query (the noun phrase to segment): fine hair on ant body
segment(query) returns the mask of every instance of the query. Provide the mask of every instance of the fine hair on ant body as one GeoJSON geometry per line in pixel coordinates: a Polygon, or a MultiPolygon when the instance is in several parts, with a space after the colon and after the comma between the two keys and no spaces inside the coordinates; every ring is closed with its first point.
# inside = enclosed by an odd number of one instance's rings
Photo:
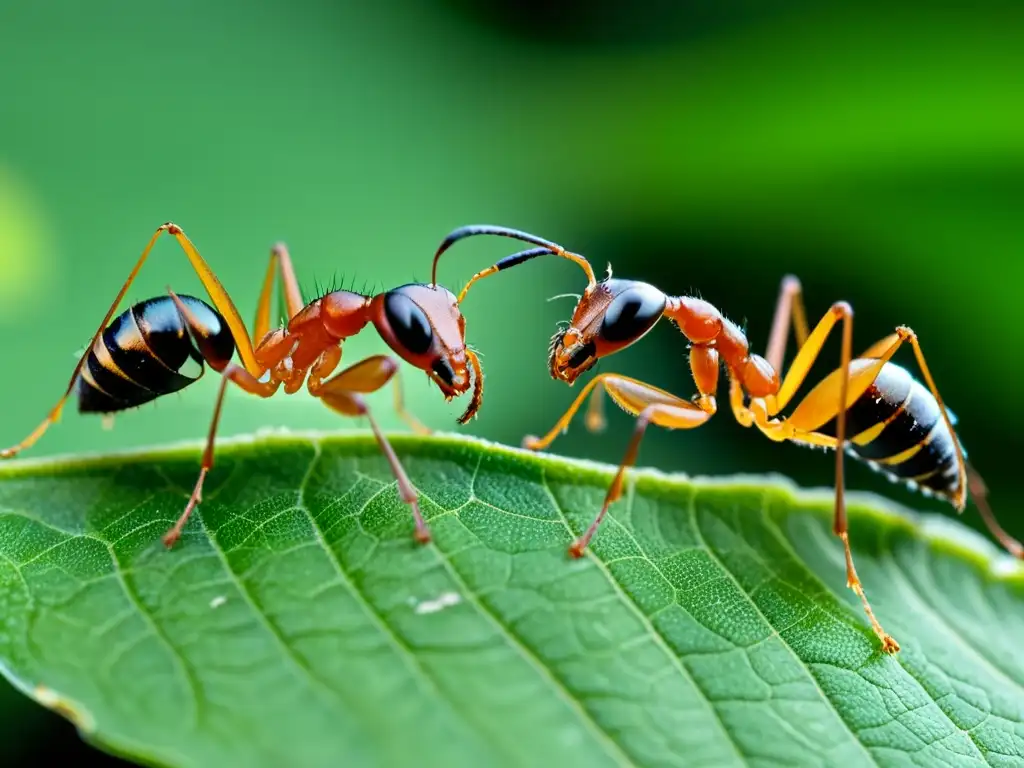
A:
{"type": "Polygon", "coordinates": [[[691,429],[703,425],[717,412],[716,395],[721,367],[727,372],[730,406],[736,420],[745,427],[755,426],[770,439],[836,450],[834,529],[844,548],[848,586],[856,592],[884,652],[898,652],[899,644],[879,624],[857,575],[849,542],[844,490],[844,457],[846,453],[927,495],[942,497],[962,513],[969,492],[990,532],[1013,556],[1024,559],[1024,547],[1001,528],[987,503],[987,488],[971,465],[953,427],[955,419],[945,406],[928,368],[915,332],[903,325],[855,358],[852,353],[852,306],[837,301],[812,330],[808,327],[799,280],[789,275],[782,282],[765,357],[751,353],[744,332],[707,301],[689,296],[670,296],[648,283],[611,277],[597,281],[587,260],[555,243],[518,230],[489,225],[473,225],[453,230],[437,249],[433,265],[451,245],[469,236],[494,235],[517,239],[538,246],[507,257],[473,276],[458,296],[459,304],[476,281],[545,254],[570,260],[582,268],[588,281],[568,325],[553,337],[548,355],[551,376],[570,385],[600,360],[641,340],[663,315],[673,322],[689,342],[689,364],[698,393],[690,401],[630,377],[604,372],[591,379],[545,437],[526,437],[523,447],[542,451],[564,432],[586,398],[592,396],[584,422],[592,432],[604,428],[603,392],[637,420],[633,435],[599,512],[569,550],[574,557],[581,557],[612,503],[621,496],[625,470],[634,464],[642,437],[649,423],[671,429],[691,429]],[[841,324],[841,364],[798,402],[788,416],[780,416],[807,378],[831,331],[841,324]],[[911,344],[926,386],[890,359],[905,342],[911,344]],[[791,324],[799,349],[786,374],[780,377],[791,324]]]}
{"type": "Polygon", "coordinates": [[[76,391],[80,411],[111,414],[135,407],[190,385],[202,377],[204,363],[222,375],[197,481],[181,516],[162,538],[166,546],[174,546],[195,506],[201,501],[204,479],[213,465],[215,437],[228,382],[260,398],[272,397],[283,385],[286,394],[297,393],[305,382],[307,391],[336,413],[353,417],[366,417],[397,482],[398,493],[413,515],[417,541],[430,541],[429,529],[420,512],[417,494],[386,437],[382,434],[364,397],[394,380],[395,410],[418,433],[430,432],[403,408],[396,357],[373,355],[330,377],[341,362],[343,341],[371,324],[395,355],[425,372],[448,400],[474,389],[468,408],[459,420],[462,424],[474,417],[482,402],[483,380],[479,359],[465,344],[465,320],[451,291],[435,285],[409,284],[372,296],[342,290],[332,291],[307,304],[303,301],[287,247],[279,243],[272,250],[251,336],[226,290],[180,227],[168,221],[156,230],[74,369],[66,390],[41,424],[21,442],[0,452],[0,458],[9,458],[32,446],[59,417],[67,399],[76,391]],[[174,293],[135,304],[116,318],[112,318],[159,237],[166,232],[177,240],[212,300],[212,307],[200,299],[174,293]],[[285,326],[271,330],[271,306],[276,276],[289,317],[285,326]],[[199,366],[198,376],[189,376],[181,371],[190,360],[199,366]],[[230,361],[236,352],[242,365],[230,361]]]}

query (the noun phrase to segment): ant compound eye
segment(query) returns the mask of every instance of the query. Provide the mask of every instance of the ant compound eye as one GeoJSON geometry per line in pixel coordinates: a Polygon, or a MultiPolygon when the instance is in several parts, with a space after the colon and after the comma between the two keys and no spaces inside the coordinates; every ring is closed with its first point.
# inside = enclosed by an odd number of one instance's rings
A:
{"type": "Polygon", "coordinates": [[[398,292],[389,292],[384,298],[384,310],[386,318],[397,341],[412,354],[424,354],[430,349],[433,337],[432,329],[424,312],[410,297],[398,292]]]}
{"type": "Polygon", "coordinates": [[[599,334],[603,340],[611,342],[629,342],[637,340],[653,327],[664,311],[666,303],[666,296],[654,287],[643,283],[637,283],[621,291],[611,302],[605,312],[599,334]]]}

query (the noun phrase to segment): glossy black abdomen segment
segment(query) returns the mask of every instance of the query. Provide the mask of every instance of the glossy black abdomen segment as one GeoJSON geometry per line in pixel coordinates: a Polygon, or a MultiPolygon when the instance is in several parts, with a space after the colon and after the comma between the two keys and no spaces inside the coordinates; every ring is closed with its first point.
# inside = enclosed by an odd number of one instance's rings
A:
{"type": "MultiPolygon", "coordinates": [[[[204,371],[203,358],[171,297],[166,295],[135,304],[113,320],[89,350],[78,383],[78,405],[81,412],[111,413],[142,405],[164,395],[181,390],[200,378],[204,371]],[[183,373],[182,369],[190,360],[197,371],[194,376],[183,373]]],[[[202,300],[182,294],[181,299],[198,325],[198,331],[224,361],[234,353],[234,342],[221,316],[202,300]]]]}
{"type": "MultiPolygon", "coordinates": [[[[882,423],[887,424],[873,439],[863,444],[848,442],[847,451],[853,457],[867,463],[893,480],[907,482],[913,489],[947,498],[955,497],[959,490],[960,478],[955,441],[959,439],[947,428],[938,404],[931,392],[904,368],[892,363],[886,363],[873,383],[847,412],[847,435],[851,439],[882,423]],[[916,446],[921,446],[917,451],[895,463],[888,461],[909,451],[916,446]]],[[[836,423],[835,418],[816,431],[834,437],[836,423]]]]}

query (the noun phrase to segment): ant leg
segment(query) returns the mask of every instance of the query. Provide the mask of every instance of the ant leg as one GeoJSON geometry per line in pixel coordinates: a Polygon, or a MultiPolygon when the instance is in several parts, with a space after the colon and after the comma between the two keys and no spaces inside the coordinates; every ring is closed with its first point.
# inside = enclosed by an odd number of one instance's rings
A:
{"type": "MultiPolygon", "coordinates": [[[[946,428],[953,437],[960,475],[958,482],[958,492],[953,502],[955,508],[960,512],[964,509],[968,496],[972,497],[986,526],[992,534],[1012,556],[1024,559],[1024,545],[1008,534],[999,524],[987,502],[987,489],[976,470],[967,463],[948,411],[928,368],[917,336],[912,329],[901,325],[896,332],[874,344],[863,353],[862,357],[879,361],[865,369],[873,378],[881,369],[881,365],[892,357],[903,343],[909,342],[914,350],[917,361],[926,385],[935,399],[946,428]]],[[[835,415],[828,403],[830,399],[829,391],[835,389],[841,371],[836,371],[810,393],[787,420],[790,426],[804,432],[815,428],[835,415]]],[[[853,384],[865,376],[859,372],[850,376],[852,398],[864,390],[853,384]]],[[[779,439],[788,439],[785,434],[779,439]]]]}
{"type": "Polygon", "coordinates": [[[613,374],[603,374],[590,381],[565,414],[544,438],[528,437],[524,440],[524,447],[531,450],[543,449],[563,431],[586,397],[593,391],[596,396],[598,384],[608,393],[609,397],[630,414],[638,417],[624,457],[606,494],[602,507],[586,530],[570,547],[570,555],[577,558],[582,556],[612,504],[620,498],[626,470],[635,464],[642,438],[648,425],[653,424],[670,429],[689,429],[701,426],[715,414],[713,398],[707,404],[706,410],[691,402],[637,380],[613,374]]]}
{"type": "Polygon", "coordinates": [[[766,359],[776,371],[781,371],[783,365],[787,343],[790,322],[792,322],[798,347],[803,347],[808,339],[809,333],[800,280],[792,274],[783,278],[777,302],[766,353],[766,359]]]}
{"type": "Polygon", "coordinates": [[[239,366],[230,363],[222,372],[222,380],[220,385],[201,463],[200,473],[189,500],[184,510],[174,525],[163,536],[163,543],[168,548],[173,547],[180,537],[185,525],[194,509],[202,501],[202,488],[206,477],[214,462],[215,439],[228,383],[233,383],[245,391],[265,399],[276,393],[281,382],[261,382],[239,366]]]}
{"type": "Polygon", "coordinates": [[[755,418],[753,413],[747,406],[745,401],[746,397],[740,380],[731,367],[728,371],[730,406],[736,421],[743,427],[751,427],[755,422],[755,418]]]}
{"type": "Polygon", "coordinates": [[[599,374],[589,381],[562,416],[545,436],[541,438],[531,435],[524,437],[521,447],[533,451],[544,450],[561,434],[566,432],[571,421],[587,396],[598,389],[603,387],[605,380],[615,374],[599,374]]]}
{"type": "Polygon", "coordinates": [[[954,431],[951,419],[928,367],[917,336],[910,328],[902,327],[898,330],[902,339],[909,341],[913,349],[926,384],[939,405],[940,413],[947,429],[952,436],[960,470],[959,491],[956,507],[958,511],[962,511],[966,504],[968,493],[974,500],[979,513],[990,532],[1011,555],[1024,560],[1024,545],[1007,533],[998,522],[988,503],[988,489],[978,472],[967,463],[959,439],[954,431]]]}
{"type": "Polygon", "coordinates": [[[417,493],[389,442],[379,427],[362,395],[377,391],[387,384],[394,376],[398,369],[398,361],[382,354],[367,358],[344,370],[328,381],[319,386],[316,395],[326,405],[334,411],[347,416],[365,416],[368,420],[375,437],[396,479],[400,498],[410,507],[415,523],[415,538],[422,543],[430,542],[429,529],[420,512],[417,493]]]}
{"type": "Polygon", "coordinates": [[[271,327],[271,303],[275,274],[279,273],[288,316],[286,320],[291,320],[304,308],[304,304],[287,247],[284,243],[278,243],[272,248],[268,267],[258,303],[256,317],[254,324],[253,339],[258,344],[264,339],[271,327]]]}
{"type": "MultiPolygon", "coordinates": [[[[108,325],[116,310],[140,271],[158,238],[165,233],[175,237],[210,296],[215,307],[224,318],[232,335],[240,358],[248,372],[258,375],[262,372],[254,356],[251,339],[232,300],[218,279],[180,227],[169,222],[157,228],[107,312],[99,327],[85,349],[91,349],[108,325]]],[[[74,369],[64,393],[36,429],[16,445],[0,450],[0,458],[10,458],[35,444],[52,424],[59,420],[63,408],[72,393],[87,357],[87,353],[81,356],[74,369]]]]}
{"type": "Polygon", "coordinates": [[[967,481],[970,495],[973,499],[981,517],[992,534],[1012,556],[1024,560],[1024,545],[1005,531],[997,520],[988,503],[988,488],[978,473],[970,464],[966,464],[967,481]]]}
{"type": "MultiPolygon", "coordinates": [[[[822,318],[799,350],[784,378],[777,394],[763,398],[768,417],[776,415],[788,405],[809,374],[811,369],[821,352],[828,337],[840,321],[844,321],[844,335],[846,317],[852,322],[852,309],[847,302],[836,302],[822,318]]],[[[825,389],[837,396],[848,380],[846,404],[851,405],[875,379],[883,366],[895,352],[895,348],[889,349],[899,334],[894,334],[872,346],[862,358],[871,360],[871,365],[859,365],[844,378],[837,369],[805,397],[799,408],[807,407],[808,401],[817,403],[830,398],[812,397],[825,389]]],[[[801,424],[801,429],[808,431],[821,424],[823,420],[806,427],[801,424]]],[[[788,421],[802,421],[795,411],[788,421]]],[[[811,414],[807,414],[808,420],[815,420],[811,414]]],[[[776,439],[788,439],[783,434],[776,439]]]]}
{"type": "Polygon", "coordinates": [[[223,402],[230,379],[222,376],[215,403],[213,415],[208,433],[205,449],[202,457],[199,475],[189,500],[183,512],[173,526],[162,537],[163,544],[168,548],[172,548],[180,538],[183,529],[193,510],[202,500],[202,490],[205,479],[209,471],[213,466],[215,437],[221,414],[223,402]]]}
{"type": "MultiPolygon", "coordinates": [[[[916,333],[908,327],[902,326],[896,330],[902,341],[909,341],[913,349],[918,364],[927,386],[934,397],[939,407],[940,414],[949,433],[953,438],[954,447],[956,452],[959,471],[958,485],[959,491],[955,505],[958,511],[962,511],[965,507],[967,495],[966,459],[946,407],[928,367],[916,333]]],[[[989,526],[993,533],[998,539],[1002,541],[995,529],[989,526]]],[[[1021,546],[1017,543],[1016,554],[1019,556],[1021,546]]],[[[988,524],[988,519],[983,512],[983,517],[988,524]]],[[[977,479],[981,478],[975,474],[977,479]]]]}
{"type": "MultiPolygon", "coordinates": [[[[690,350],[690,367],[699,394],[695,401],[698,409],[715,413],[717,409],[714,393],[718,386],[718,350],[703,344],[695,344],[690,350]]],[[[601,374],[593,379],[583,390],[574,406],[560,421],[563,431],[588,392],[592,392],[584,421],[585,426],[592,432],[601,432],[605,427],[604,403],[605,379],[609,376],[621,381],[636,381],[614,374],[601,374]]],[[[539,445],[536,450],[545,448],[555,437],[551,437],[544,445],[539,445]]],[[[666,392],[671,398],[676,396],[666,392]]]]}
{"type": "Polygon", "coordinates": [[[791,384],[795,375],[797,381],[792,390],[797,388],[820,353],[828,333],[840,319],[843,323],[841,361],[840,368],[828,376],[807,395],[787,420],[765,424],[763,411],[753,410],[759,428],[774,439],[793,439],[834,447],[836,454],[836,488],[833,531],[842,541],[846,563],[847,584],[859,597],[873,630],[880,640],[884,652],[891,653],[900,650],[897,641],[883,629],[876,617],[857,574],[849,542],[844,483],[844,463],[846,440],[846,412],[875,379],[884,364],[893,356],[905,339],[902,329],[871,348],[880,352],[879,357],[870,359],[867,364],[851,372],[852,352],[852,310],[847,303],[840,302],[834,305],[800,350],[783,386],[791,384]],[[832,419],[836,420],[836,438],[814,434],[814,430],[832,419]]]}
{"type": "Polygon", "coordinates": [[[533,451],[546,449],[558,436],[566,431],[571,421],[589,394],[599,386],[605,387],[610,397],[629,414],[636,416],[648,405],[659,403],[679,407],[693,412],[701,424],[714,414],[704,411],[698,406],[667,392],[635,379],[611,373],[604,373],[596,376],[589,381],[563,415],[544,437],[528,436],[523,439],[523,448],[533,451]]]}
{"type": "Polygon", "coordinates": [[[410,428],[414,433],[422,435],[430,435],[433,431],[427,427],[405,408],[400,373],[397,369],[393,379],[393,407],[398,415],[410,428]]]}
{"type": "Polygon", "coordinates": [[[307,382],[307,388],[310,394],[316,397],[323,385],[323,380],[332,374],[340,363],[342,356],[342,350],[340,346],[331,346],[321,353],[311,368],[307,382]]]}
{"type": "Polygon", "coordinates": [[[585,416],[584,421],[585,426],[590,432],[595,433],[601,432],[606,428],[607,422],[605,414],[604,399],[605,390],[603,384],[595,386],[592,393],[585,416]]]}
{"type": "MultiPolygon", "coordinates": [[[[837,481],[836,506],[833,530],[842,541],[847,573],[847,586],[857,594],[874,632],[881,642],[882,652],[894,653],[900,650],[899,644],[882,626],[876,617],[857,574],[849,543],[845,504],[841,492],[840,481],[837,481]]],[[[806,433],[797,431],[795,437],[805,443],[833,449],[840,455],[844,452],[838,448],[840,444],[836,438],[812,432],[806,433]]],[[[836,422],[843,422],[840,417],[836,422]]]]}
{"type": "Polygon", "coordinates": [[[900,646],[882,627],[875,616],[857,574],[849,542],[847,513],[845,502],[844,464],[846,443],[846,416],[849,406],[848,394],[852,353],[852,334],[853,314],[850,305],[844,305],[842,315],[843,322],[841,354],[841,377],[837,407],[836,430],[836,489],[833,531],[842,540],[847,570],[847,585],[859,596],[876,636],[880,639],[883,651],[891,653],[898,651],[900,646]]]}
{"type": "MultiPolygon", "coordinates": [[[[332,374],[339,364],[342,357],[342,351],[340,347],[328,347],[317,360],[310,371],[307,386],[309,393],[318,398],[323,388],[323,380],[332,374]]],[[[393,406],[399,416],[417,434],[430,434],[431,430],[424,425],[404,407],[400,377],[400,371],[396,370],[393,379],[393,406]]]]}

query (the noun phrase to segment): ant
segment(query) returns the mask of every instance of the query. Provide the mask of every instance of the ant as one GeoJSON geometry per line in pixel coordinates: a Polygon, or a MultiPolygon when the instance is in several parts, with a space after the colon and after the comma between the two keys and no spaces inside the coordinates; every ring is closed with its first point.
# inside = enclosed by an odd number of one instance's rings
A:
{"type": "Polygon", "coordinates": [[[612,503],[621,497],[625,470],[634,465],[642,437],[649,423],[674,430],[700,427],[715,414],[720,368],[726,368],[730,408],[743,427],[755,426],[770,439],[836,450],[834,531],[844,546],[848,586],[856,592],[885,653],[899,651],[899,644],[879,624],[857,575],[850,547],[844,493],[844,457],[846,453],[925,495],[941,497],[962,513],[969,491],[988,529],[1013,556],[1024,559],[1024,547],[1001,528],[987,503],[987,488],[970,463],[953,427],[956,419],[943,404],[914,331],[903,325],[855,358],[852,353],[852,308],[847,302],[835,302],[813,330],[808,328],[800,281],[791,275],[783,279],[765,357],[751,353],[744,332],[707,301],[691,296],[672,296],[645,282],[612,278],[597,281],[588,260],[553,242],[518,230],[486,224],[457,228],[445,238],[435,254],[434,270],[441,255],[458,240],[477,235],[500,235],[539,246],[511,255],[473,276],[458,295],[460,306],[471,286],[480,279],[543,255],[555,255],[578,264],[589,280],[568,324],[553,336],[548,354],[551,377],[571,385],[600,360],[641,340],[663,316],[673,322],[689,342],[689,364],[698,393],[689,401],[638,380],[611,372],[592,378],[546,436],[524,438],[525,449],[544,450],[566,429],[588,395],[592,395],[584,422],[590,431],[600,431],[605,425],[602,391],[637,421],[624,457],[593,522],[570,547],[572,557],[581,557],[612,503]],[[841,366],[814,387],[786,417],[779,414],[791,403],[837,323],[842,327],[841,366]],[[904,343],[910,343],[927,387],[890,359],[904,343]],[[791,324],[799,349],[787,373],[780,377],[791,324]]]}
{"type": "Polygon", "coordinates": [[[308,392],[340,415],[366,418],[396,480],[400,499],[409,506],[415,522],[415,539],[429,543],[430,531],[419,510],[418,495],[363,397],[394,381],[394,408],[417,433],[430,432],[404,409],[395,357],[375,354],[330,377],[342,358],[341,343],[371,324],[397,357],[426,372],[448,401],[473,389],[470,403],[458,422],[465,423],[475,416],[482,402],[483,378],[478,356],[465,345],[465,320],[451,291],[435,285],[409,284],[372,296],[341,290],[331,291],[306,305],[301,296],[289,253],[284,243],[273,246],[251,336],[226,290],[180,227],[169,222],[158,227],[75,367],[66,390],[41,424],[19,444],[0,451],[0,458],[9,458],[32,446],[59,417],[65,404],[76,388],[79,412],[111,415],[183,389],[202,377],[205,363],[222,375],[197,481],[181,516],[162,538],[167,548],[176,544],[193,509],[201,502],[204,479],[213,465],[215,437],[228,382],[260,398],[272,397],[283,384],[285,394],[295,394],[305,382],[308,392]],[[159,237],[166,232],[177,240],[214,304],[173,292],[138,303],[110,321],[159,237]],[[276,275],[289,318],[285,326],[271,330],[271,303],[276,275]],[[200,369],[194,377],[183,372],[190,361],[200,369]],[[242,365],[231,362],[236,351],[242,365]]]}

